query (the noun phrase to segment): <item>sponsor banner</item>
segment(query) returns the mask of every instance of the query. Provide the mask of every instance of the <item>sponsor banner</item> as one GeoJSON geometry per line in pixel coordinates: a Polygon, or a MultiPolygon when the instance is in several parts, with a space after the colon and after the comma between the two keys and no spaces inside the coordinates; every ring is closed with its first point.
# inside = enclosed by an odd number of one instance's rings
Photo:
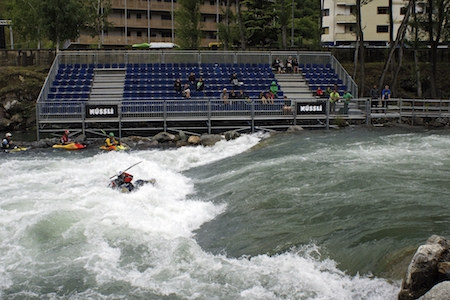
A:
{"type": "Polygon", "coordinates": [[[118,117],[118,105],[86,105],[86,118],[113,118],[118,117]]]}
{"type": "Polygon", "coordinates": [[[321,101],[317,102],[297,102],[297,115],[308,114],[308,115],[313,114],[326,114],[326,101],[321,101]]]}

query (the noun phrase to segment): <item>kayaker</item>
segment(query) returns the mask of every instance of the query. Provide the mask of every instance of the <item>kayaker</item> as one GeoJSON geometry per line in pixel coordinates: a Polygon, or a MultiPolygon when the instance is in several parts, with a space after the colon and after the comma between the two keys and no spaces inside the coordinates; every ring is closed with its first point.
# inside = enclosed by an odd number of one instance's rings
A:
{"type": "Polygon", "coordinates": [[[114,135],[114,134],[112,131],[110,134],[109,132],[109,136],[105,141],[105,143],[107,147],[111,147],[120,144],[115,140],[114,135]]]}
{"type": "Polygon", "coordinates": [[[64,134],[61,138],[60,140],[61,144],[65,145],[71,143],[71,141],[69,137],[69,132],[70,134],[69,130],[65,130],[64,134]]]}
{"type": "Polygon", "coordinates": [[[8,132],[8,133],[5,134],[5,138],[3,139],[1,144],[1,148],[6,150],[7,149],[13,149],[17,147],[13,144],[11,139],[12,135],[12,134],[8,132]]]}
{"type": "Polygon", "coordinates": [[[120,189],[126,188],[129,190],[127,191],[132,191],[134,189],[134,185],[131,182],[133,178],[133,175],[130,174],[122,171],[119,171],[116,179],[115,179],[110,183],[110,187],[120,189]]]}

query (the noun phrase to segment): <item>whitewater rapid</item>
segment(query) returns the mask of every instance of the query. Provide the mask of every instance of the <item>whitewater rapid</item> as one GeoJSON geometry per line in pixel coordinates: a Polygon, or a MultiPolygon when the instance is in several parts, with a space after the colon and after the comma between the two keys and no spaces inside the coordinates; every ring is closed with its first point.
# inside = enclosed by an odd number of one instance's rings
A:
{"type": "Polygon", "coordinates": [[[0,299],[35,299],[179,299],[395,299],[399,284],[371,276],[350,276],[340,269],[335,261],[321,255],[319,247],[312,243],[275,255],[260,254],[256,256],[229,257],[225,254],[213,254],[203,250],[196,242],[195,231],[227,210],[227,200],[210,202],[197,197],[193,180],[185,175],[184,171],[248,152],[264,138],[261,134],[245,135],[233,141],[222,141],[211,147],[184,147],[179,149],[77,154],[56,151],[4,156],[0,158],[0,232],[0,299]],[[111,176],[138,162],[129,172],[137,179],[156,179],[156,185],[147,185],[130,194],[122,194],[107,187],[111,176]]]}

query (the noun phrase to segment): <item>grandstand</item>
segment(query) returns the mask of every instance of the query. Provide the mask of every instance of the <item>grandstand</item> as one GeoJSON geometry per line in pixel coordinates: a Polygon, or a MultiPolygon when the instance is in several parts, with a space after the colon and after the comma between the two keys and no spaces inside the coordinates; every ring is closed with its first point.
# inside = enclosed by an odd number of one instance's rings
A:
{"type": "MultiPolygon", "coordinates": [[[[306,98],[310,102],[319,101],[312,95],[318,86],[326,87],[337,83],[340,90],[348,89],[356,95],[357,87],[339,63],[328,53],[315,53],[225,52],[169,51],[123,51],[119,52],[107,51],[63,51],[56,57],[37,102],[37,121],[38,133],[54,133],[69,127],[85,134],[98,134],[100,127],[118,131],[120,136],[124,130],[130,132],[160,130],[190,130],[196,132],[207,132],[230,129],[255,130],[255,126],[263,126],[267,128],[275,128],[296,124],[299,119],[294,108],[294,112],[286,113],[285,93],[271,67],[272,58],[292,56],[298,58],[303,75],[294,75],[294,79],[309,84],[309,91],[306,98]],[[186,99],[174,90],[173,83],[179,77],[184,85],[192,72],[198,80],[201,76],[205,83],[205,90],[196,92],[195,86],[191,86],[191,99],[186,99]],[[220,94],[223,88],[233,89],[230,78],[233,73],[237,74],[242,88],[250,99],[237,99],[229,103],[220,100],[220,94]],[[258,95],[268,90],[272,80],[278,83],[278,96],[273,103],[264,103],[258,100],[258,95]]],[[[286,93],[293,104],[306,99],[296,99],[295,94],[286,93]]],[[[321,116],[314,116],[314,120],[328,117],[324,111],[321,116]]],[[[308,124],[312,126],[323,124],[319,119],[319,124],[308,124]]]]}

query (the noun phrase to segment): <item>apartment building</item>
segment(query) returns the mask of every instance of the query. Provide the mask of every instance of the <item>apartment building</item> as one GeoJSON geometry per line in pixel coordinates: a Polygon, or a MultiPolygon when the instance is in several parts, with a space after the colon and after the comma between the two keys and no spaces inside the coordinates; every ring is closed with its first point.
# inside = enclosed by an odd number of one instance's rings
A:
{"type": "MultiPolygon", "coordinates": [[[[324,46],[354,46],[356,39],[356,0],[322,0],[322,34],[321,41],[324,46]]],[[[364,37],[365,42],[370,46],[386,47],[390,40],[390,23],[389,0],[373,0],[361,6],[361,20],[364,37]]],[[[406,12],[406,7],[408,4],[408,0],[392,0],[393,34],[393,39],[396,39],[396,34],[406,12]]]]}
{"type": "MultiPolygon", "coordinates": [[[[176,30],[178,26],[174,19],[174,13],[179,9],[179,5],[176,0],[111,0],[111,12],[108,17],[108,21],[113,23],[113,28],[103,31],[100,36],[102,47],[109,48],[117,48],[136,44],[156,42],[168,42],[177,43],[176,30]]],[[[218,41],[217,32],[217,24],[223,17],[226,7],[226,0],[205,0],[201,5],[200,10],[202,18],[202,26],[203,38],[200,46],[205,47],[210,43],[218,41]]],[[[92,37],[88,34],[82,33],[78,39],[71,42],[70,48],[80,48],[87,47],[98,44],[98,37],[92,37]]],[[[234,1],[231,2],[231,9],[236,12],[236,5],[234,1]]]]}

